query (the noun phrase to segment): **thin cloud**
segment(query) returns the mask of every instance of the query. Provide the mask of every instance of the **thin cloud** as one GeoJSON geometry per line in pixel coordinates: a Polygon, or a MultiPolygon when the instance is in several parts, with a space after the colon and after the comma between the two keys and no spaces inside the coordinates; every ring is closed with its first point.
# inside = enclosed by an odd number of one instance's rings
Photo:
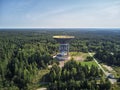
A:
{"type": "MultiPolygon", "coordinates": [[[[0,20],[0,27],[4,26],[9,27],[120,27],[120,18],[119,20],[120,12],[120,1],[116,0],[117,1],[110,0],[102,1],[102,0],[98,2],[96,1],[92,2],[94,1],[88,3],[84,1],[85,2],[70,3],[63,6],[62,5],[56,6],[58,5],[54,6],[51,5],[43,7],[43,10],[41,10],[42,7],[40,3],[33,7],[29,6],[32,5],[33,1],[31,0],[31,3],[26,3],[23,5],[19,4],[19,7],[17,8],[18,12],[18,14],[16,13],[11,14],[2,18],[2,23],[0,20]],[[27,6],[23,8],[21,6],[27,6]]],[[[14,8],[11,9],[14,10],[14,8]]]]}

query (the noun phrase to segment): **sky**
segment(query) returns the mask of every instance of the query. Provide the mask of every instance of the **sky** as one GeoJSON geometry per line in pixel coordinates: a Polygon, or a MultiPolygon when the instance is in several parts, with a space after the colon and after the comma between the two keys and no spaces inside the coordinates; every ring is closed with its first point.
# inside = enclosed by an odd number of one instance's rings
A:
{"type": "Polygon", "coordinates": [[[120,28],[120,0],[0,0],[0,28],[92,28],[90,27],[95,28],[120,28]]]}

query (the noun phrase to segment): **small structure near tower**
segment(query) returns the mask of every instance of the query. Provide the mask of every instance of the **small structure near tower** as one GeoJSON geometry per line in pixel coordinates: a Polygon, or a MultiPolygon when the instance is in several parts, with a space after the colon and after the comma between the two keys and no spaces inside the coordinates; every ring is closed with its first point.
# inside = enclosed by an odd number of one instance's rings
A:
{"type": "Polygon", "coordinates": [[[59,48],[59,52],[55,57],[60,60],[68,60],[70,58],[69,53],[69,41],[75,37],[73,36],[66,36],[60,35],[62,36],[53,36],[54,39],[60,44],[59,48]]]}

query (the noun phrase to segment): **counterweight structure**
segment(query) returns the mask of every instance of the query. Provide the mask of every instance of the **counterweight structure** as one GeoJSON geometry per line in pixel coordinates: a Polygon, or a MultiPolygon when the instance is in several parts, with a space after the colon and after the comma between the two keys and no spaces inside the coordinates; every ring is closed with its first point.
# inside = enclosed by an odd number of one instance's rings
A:
{"type": "Polygon", "coordinates": [[[58,41],[57,42],[61,45],[59,45],[59,52],[56,56],[57,59],[61,60],[65,60],[69,59],[69,41],[75,37],[73,36],[53,36],[54,39],[58,41]]]}

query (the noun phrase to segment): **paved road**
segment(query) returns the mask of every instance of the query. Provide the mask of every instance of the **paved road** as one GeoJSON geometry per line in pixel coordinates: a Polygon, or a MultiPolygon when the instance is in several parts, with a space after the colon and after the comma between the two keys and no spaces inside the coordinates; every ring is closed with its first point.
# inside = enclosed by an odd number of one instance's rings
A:
{"type": "MultiPolygon", "coordinates": [[[[93,57],[93,59],[97,64],[99,67],[103,72],[106,76],[107,78],[111,73],[106,72],[98,62],[93,56],[90,52],[88,52],[91,57],[93,57]]],[[[108,78],[112,85],[113,84],[118,81],[116,79],[108,78]]]]}

